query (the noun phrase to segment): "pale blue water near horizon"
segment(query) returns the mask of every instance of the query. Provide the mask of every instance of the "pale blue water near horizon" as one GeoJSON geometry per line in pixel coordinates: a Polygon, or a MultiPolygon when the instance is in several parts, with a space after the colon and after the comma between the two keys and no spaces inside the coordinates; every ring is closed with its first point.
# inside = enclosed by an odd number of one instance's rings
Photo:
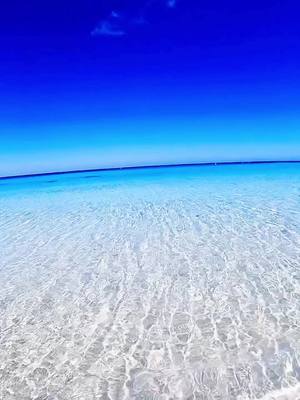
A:
{"type": "Polygon", "coordinates": [[[0,399],[57,399],[160,399],[298,399],[300,395],[300,163],[285,164],[202,166],[80,173],[0,180],[0,399]]]}

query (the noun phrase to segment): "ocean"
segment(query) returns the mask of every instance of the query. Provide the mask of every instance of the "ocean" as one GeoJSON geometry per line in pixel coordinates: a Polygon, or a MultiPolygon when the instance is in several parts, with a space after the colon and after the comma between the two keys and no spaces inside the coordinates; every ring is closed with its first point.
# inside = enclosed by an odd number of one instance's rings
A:
{"type": "Polygon", "coordinates": [[[86,172],[0,180],[0,398],[4,400],[18,399],[61,400],[124,399],[163,400],[300,399],[300,163],[238,165],[193,166],[86,172]]]}

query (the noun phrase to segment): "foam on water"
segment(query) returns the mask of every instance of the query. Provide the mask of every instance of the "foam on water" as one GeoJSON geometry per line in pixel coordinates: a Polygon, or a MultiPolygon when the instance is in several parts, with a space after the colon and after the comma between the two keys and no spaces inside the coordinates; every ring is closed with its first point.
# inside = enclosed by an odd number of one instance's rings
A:
{"type": "Polygon", "coordinates": [[[300,399],[300,165],[278,165],[212,167],[87,173],[5,181],[0,181],[0,399],[19,399],[85,399],[202,399],[300,399]]]}

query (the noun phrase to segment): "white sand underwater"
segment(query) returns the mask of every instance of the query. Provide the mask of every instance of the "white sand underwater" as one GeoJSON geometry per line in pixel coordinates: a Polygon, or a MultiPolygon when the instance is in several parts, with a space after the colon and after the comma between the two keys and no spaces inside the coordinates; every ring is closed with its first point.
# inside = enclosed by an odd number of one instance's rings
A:
{"type": "Polygon", "coordinates": [[[0,181],[0,400],[138,399],[142,400],[193,399],[209,400],[246,399],[300,399],[300,165],[274,165],[213,167],[91,173],[0,181]]]}

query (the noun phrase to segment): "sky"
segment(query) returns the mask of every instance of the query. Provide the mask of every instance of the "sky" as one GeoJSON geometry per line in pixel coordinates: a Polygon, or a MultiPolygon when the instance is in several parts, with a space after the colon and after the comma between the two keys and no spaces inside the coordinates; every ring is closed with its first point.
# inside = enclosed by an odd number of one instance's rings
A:
{"type": "Polygon", "coordinates": [[[0,176],[83,169],[141,165],[253,160],[300,160],[300,25],[298,19],[300,7],[297,1],[281,0],[240,1],[162,0],[123,0],[29,1],[12,0],[1,5],[0,28],[0,176]]]}

